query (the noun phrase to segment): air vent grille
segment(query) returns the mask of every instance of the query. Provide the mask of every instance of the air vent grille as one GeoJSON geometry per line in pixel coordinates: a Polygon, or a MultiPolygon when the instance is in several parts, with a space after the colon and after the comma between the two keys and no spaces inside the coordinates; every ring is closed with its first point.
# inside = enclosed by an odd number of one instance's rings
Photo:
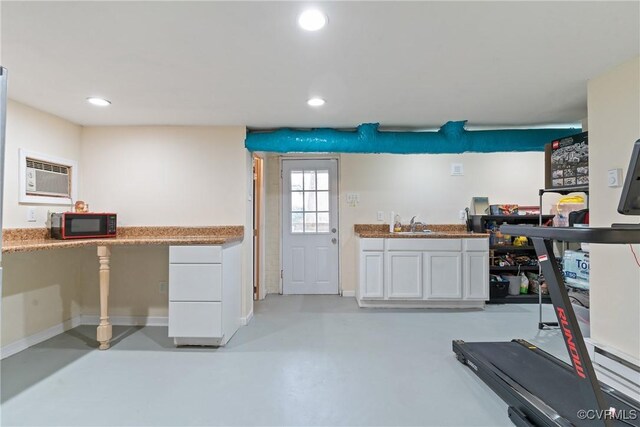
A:
{"type": "Polygon", "coordinates": [[[68,175],[69,171],[69,168],[65,166],[39,161],[31,159],[27,159],[27,167],[30,168],[58,173],[68,175]]]}
{"type": "Polygon", "coordinates": [[[36,159],[26,158],[26,189],[28,195],[70,198],[71,192],[70,167],[42,161],[36,159]]]}

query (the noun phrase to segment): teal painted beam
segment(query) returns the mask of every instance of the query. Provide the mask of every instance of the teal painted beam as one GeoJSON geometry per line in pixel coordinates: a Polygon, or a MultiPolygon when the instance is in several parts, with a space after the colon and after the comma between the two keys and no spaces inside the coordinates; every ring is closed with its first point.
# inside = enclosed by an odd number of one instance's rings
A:
{"type": "Polygon", "coordinates": [[[478,153],[544,151],[544,145],[556,139],[579,133],[581,129],[517,129],[468,131],[463,128],[466,121],[449,121],[437,131],[415,132],[379,132],[377,123],[360,124],[356,131],[342,131],[328,128],[305,130],[282,129],[270,132],[249,132],[246,137],[245,146],[249,151],[258,151],[284,153],[306,152],[315,153],[372,153],[417,154],[425,153],[436,154],[474,152],[478,153]]]}

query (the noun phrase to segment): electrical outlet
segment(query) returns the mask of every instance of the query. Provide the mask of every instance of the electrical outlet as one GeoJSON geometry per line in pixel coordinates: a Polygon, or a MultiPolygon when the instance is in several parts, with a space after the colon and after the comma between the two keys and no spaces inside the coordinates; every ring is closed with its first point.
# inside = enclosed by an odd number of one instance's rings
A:
{"type": "Polygon", "coordinates": [[[27,210],[27,221],[30,222],[36,222],[36,208],[34,207],[28,207],[27,210]]]}
{"type": "Polygon", "coordinates": [[[159,293],[164,294],[168,293],[167,292],[168,287],[168,283],[166,282],[159,282],[159,293]]]}
{"type": "Polygon", "coordinates": [[[461,220],[465,220],[466,218],[466,214],[465,210],[460,210],[459,213],[459,219],[461,220]]]}
{"type": "Polygon", "coordinates": [[[377,220],[379,221],[383,221],[384,219],[384,212],[382,211],[377,211],[377,220]]]}

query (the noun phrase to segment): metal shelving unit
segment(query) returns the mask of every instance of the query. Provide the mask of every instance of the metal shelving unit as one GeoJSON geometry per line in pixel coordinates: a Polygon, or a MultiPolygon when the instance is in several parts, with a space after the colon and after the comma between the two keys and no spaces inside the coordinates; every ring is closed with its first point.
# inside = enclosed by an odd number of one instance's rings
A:
{"type": "MultiPolygon", "coordinates": [[[[579,187],[561,187],[545,189],[539,189],[539,226],[543,226],[543,220],[546,224],[547,220],[543,219],[544,215],[542,215],[543,201],[543,195],[546,193],[554,193],[562,195],[578,192],[585,193],[587,196],[587,208],[588,206],[588,198],[589,186],[581,186],[579,187]]],[[[542,309],[543,297],[541,292],[539,292],[538,305],[539,303],[539,316],[538,329],[542,330],[546,327],[559,327],[558,322],[544,322],[542,316],[542,309]]]]}
{"type": "MultiPolygon", "coordinates": [[[[499,224],[505,223],[514,225],[518,224],[537,225],[539,221],[539,215],[471,215],[471,225],[474,232],[485,232],[486,224],[494,221],[499,224]]],[[[491,245],[490,250],[494,253],[499,253],[530,254],[535,257],[535,249],[533,245],[518,246],[512,245],[491,245]]],[[[520,295],[508,295],[502,298],[493,298],[488,301],[490,303],[529,303],[534,304],[538,302],[538,297],[534,294],[522,294],[520,295]]],[[[489,268],[491,274],[529,272],[539,272],[539,266],[524,265],[506,266],[503,267],[490,265],[489,268]]],[[[555,215],[543,215],[544,220],[551,220],[555,215]]],[[[544,302],[550,303],[551,301],[548,295],[543,297],[544,302]]]]}

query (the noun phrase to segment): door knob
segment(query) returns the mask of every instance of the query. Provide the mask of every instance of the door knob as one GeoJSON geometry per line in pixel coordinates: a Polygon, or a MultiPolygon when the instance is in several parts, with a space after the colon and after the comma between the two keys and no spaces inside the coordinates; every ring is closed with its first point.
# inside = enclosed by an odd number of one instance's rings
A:
{"type": "Polygon", "coordinates": [[[336,231],[336,228],[332,228],[331,231],[332,233],[336,233],[337,229],[336,231]]]}
{"type": "Polygon", "coordinates": [[[334,245],[335,244],[337,243],[337,239],[336,238],[332,238],[331,241],[334,245]]]}

